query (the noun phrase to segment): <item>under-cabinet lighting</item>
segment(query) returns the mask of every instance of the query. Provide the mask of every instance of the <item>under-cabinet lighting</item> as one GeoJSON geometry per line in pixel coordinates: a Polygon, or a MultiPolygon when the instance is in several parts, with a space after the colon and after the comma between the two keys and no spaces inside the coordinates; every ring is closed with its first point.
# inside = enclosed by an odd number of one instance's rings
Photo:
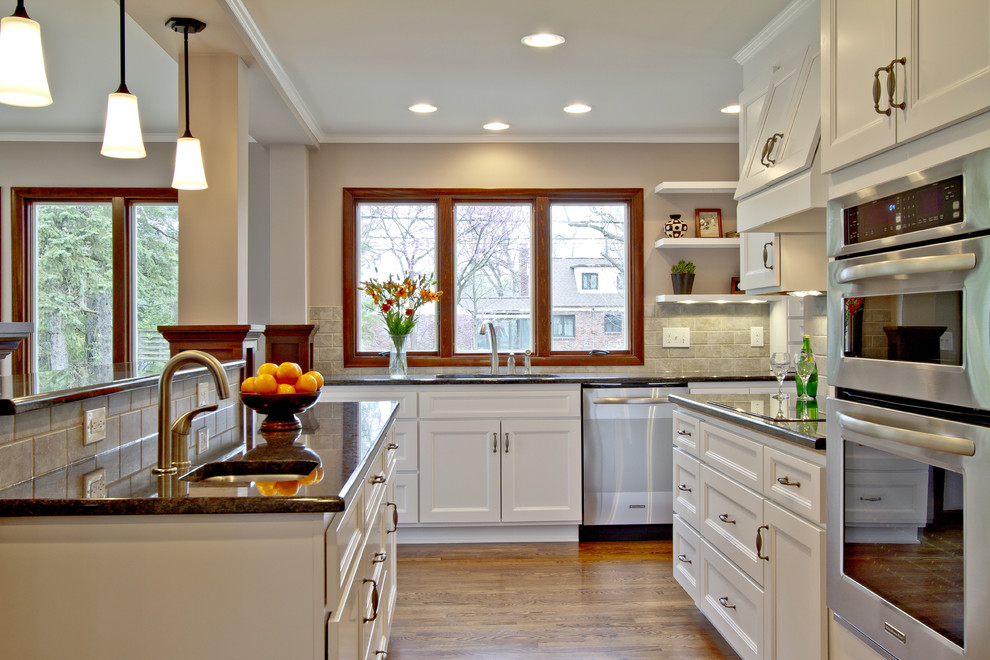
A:
{"type": "Polygon", "coordinates": [[[788,292],[788,296],[789,295],[802,298],[808,296],[820,296],[824,295],[824,292],[815,290],[808,290],[806,291],[796,291],[788,292]]]}
{"type": "Polygon", "coordinates": [[[591,111],[591,106],[581,103],[574,103],[563,108],[564,111],[571,114],[581,114],[586,113],[591,111]]]}
{"type": "Polygon", "coordinates": [[[415,113],[431,113],[437,111],[437,107],[433,105],[426,103],[418,103],[413,105],[408,108],[411,111],[415,113]]]}
{"type": "Polygon", "coordinates": [[[737,114],[741,112],[741,106],[737,104],[733,104],[728,106],[727,106],[720,109],[720,112],[727,114],[737,114]]]}
{"type": "Polygon", "coordinates": [[[551,33],[535,33],[523,37],[521,41],[525,45],[538,48],[544,48],[556,46],[564,43],[565,39],[563,36],[551,33]]]}

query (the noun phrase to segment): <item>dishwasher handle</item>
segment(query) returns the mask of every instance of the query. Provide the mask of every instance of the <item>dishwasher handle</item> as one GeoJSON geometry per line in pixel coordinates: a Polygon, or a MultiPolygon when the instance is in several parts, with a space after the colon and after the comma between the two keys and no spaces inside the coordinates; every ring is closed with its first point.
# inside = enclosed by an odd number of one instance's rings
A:
{"type": "Polygon", "coordinates": [[[627,405],[631,404],[648,405],[670,404],[669,397],[598,397],[592,399],[592,403],[599,405],[627,405]]]}

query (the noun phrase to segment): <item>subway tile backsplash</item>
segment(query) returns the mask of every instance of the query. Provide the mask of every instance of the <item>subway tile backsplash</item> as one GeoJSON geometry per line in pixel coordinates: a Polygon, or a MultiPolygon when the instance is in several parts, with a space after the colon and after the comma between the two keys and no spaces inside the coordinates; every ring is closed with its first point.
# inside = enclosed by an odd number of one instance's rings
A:
{"type": "MultiPolygon", "coordinates": [[[[82,497],[83,475],[103,467],[109,496],[128,496],[133,492],[152,489],[156,483],[151,471],[157,460],[158,386],[154,385],[0,417],[0,497],[70,498],[82,497]],[[85,411],[107,407],[106,438],[90,445],[83,445],[83,426],[85,411]]],[[[198,416],[193,422],[193,431],[190,435],[190,456],[196,456],[196,430],[205,427],[209,432],[211,454],[234,448],[242,443],[240,406],[235,395],[228,399],[218,401],[212,377],[202,374],[177,378],[173,386],[172,419],[194,407],[197,382],[209,383],[211,402],[218,402],[218,410],[198,416]]],[[[227,376],[232,394],[239,390],[239,368],[227,368],[227,376]]]]}

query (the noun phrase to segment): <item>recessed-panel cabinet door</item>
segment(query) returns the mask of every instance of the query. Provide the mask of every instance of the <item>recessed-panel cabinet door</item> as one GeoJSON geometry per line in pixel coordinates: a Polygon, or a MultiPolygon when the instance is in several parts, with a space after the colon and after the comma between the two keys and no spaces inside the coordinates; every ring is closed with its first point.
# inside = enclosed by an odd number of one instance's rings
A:
{"type": "Polygon", "coordinates": [[[480,421],[464,419],[444,421],[421,421],[420,426],[420,522],[429,523],[466,522],[498,522],[500,518],[500,426],[498,421],[480,421]]]}
{"type": "Polygon", "coordinates": [[[580,522],[582,516],[581,463],[581,432],[579,420],[504,420],[501,425],[502,437],[502,520],[506,522],[580,522]]]}
{"type": "Polygon", "coordinates": [[[776,233],[752,232],[743,232],[741,236],[740,251],[740,267],[741,277],[740,286],[745,290],[779,286],[780,282],[778,263],[778,238],[776,233]]]}

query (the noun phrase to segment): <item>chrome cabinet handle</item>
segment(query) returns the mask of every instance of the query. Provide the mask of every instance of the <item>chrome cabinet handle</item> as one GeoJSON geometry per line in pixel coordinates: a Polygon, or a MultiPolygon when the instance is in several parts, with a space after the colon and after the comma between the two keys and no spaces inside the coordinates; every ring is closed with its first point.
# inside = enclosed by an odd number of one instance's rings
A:
{"type": "Polygon", "coordinates": [[[378,474],[380,475],[376,475],[372,478],[370,483],[375,484],[382,484],[386,482],[386,479],[384,475],[378,474]]]}
{"type": "Polygon", "coordinates": [[[370,617],[362,617],[363,623],[375,621],[378,615],[379,603],[379,592],[377,582],[373,579],[363,578],[363,584],[369,583],[369,582],[373,584],[372,597],[371,596],[372,613],[370,617]]]}
{"type": "Polygon", "coordinates": [[[504,453],[509,453],[509,435],[511,435],[508,432],[504,433],[504,453]]]}
{"type": "Polygon", "coordinates": [[[736,521],[729,518],[727,514],[719,514],[718,519],[724,523],[729,524],[736,524],[736,521]]]}
{"type": "Polygon", "coordinates": [[[883,110],[880,109],[880,103],[882,91],[882,88],[880,80],[880,73],[883,71],[887,73],[888,85],[890,84],[890,69],[888,65],[887,67],[879,67],[875,70],[872,91],[873,92],[874,108],[876,113],[885,115],[889,117],[891,114],[891,110],[889,106],[883,110]]]}
{"type": "Polygon", "coordinates": [[[888,116],[890,112],[889,108],[906,109],[906,104],[905,100],[897,104],[894,99],[897,85],[896,69],[895,65],[900,63],[903,67],[906,63],[906,58],[893,59],[887,67],[888,74],[887,79],[888,109],[888,116]]]}
{"type": "Polygon", "coordinates": [[[776,133],[771,136],[769,143],[769,147],[767,151],[766,158],[767,163],[766,164],[767,167],[773,166],[776,162],[777,159],[771,158],[773,151],[778,141],[783,138],[783,133],[776,133]]]}
{"type": "Polygon", "coordinates": [[[763,541],[762,538],[761,530],[765,529],[769,530],[769,525],[762,525],[758,527],[756,535],[756,550],[758,558],[769,561],[769,555],[763,555],[762,552],[763,541]]]}
{"type": "Polygon", "coordinates": [[[387,446],[387,450],[396,450],[400,447],[395,443],[389,443],[387,446]]]}
{"type": "Polygon", "coordinates": [[[691,564],[692,562],[691,560],[687,558],[687,555],[683,554],[679,554],[677,558],[680,562],[691,564]]]}
{"type": "Polygon", "coordinates": [[[967,456],[975,456],[975,444],[972,439],[940,435],[877,423],[855,417],[839,412],[836,416],[841,429],[850,431],[871,437],[920,448],[932,451],[967,456]]]}
{"type": "Polygon", "coordinates": [[[398,520],[397,503],[387,502],[385,507],[393,507],[392,517],[392,521],[393,529],[386,529],[386,534],[395,533],[397,530],[398,524],[398,520]]]}
{"type": "Polygon", "coordinates": [[[772,241],[764,244],[762,253],[763,267],[768,270],[773,270],[774,266],[768,263],[769,254],[768,252],[768,248],[772,247],[773,243],[772,241]]]}
{"type": "Polygon", "coordinates": [[[881,501],[882,497],[878,496],[872,497],[865,497],[861,496],[860,495],[859,500],[864,501],[874,502],[881,501]]]}
{"type": "Polygon", "coordinates": [[[791,482],[787,476],[783,476],[785,477],[780,477],[775,480],[779,483],[784,486],[800,487],[800,482],[791,482]]]}
{"type": "Polygon", "coordinates": [[[378,563],[383,563],[387,558],[387,552],[376,552],[372,561],[373,564],[378,563]]]}
{"type": "Polygon", "coordinates": [[[493,443],[492,447],[493,447],[492,451],[493,453],[497,453],[498,445],[498,434],[495,432],[493,432],[493,443]]]}
{"type": "Polygon", "coordinates": [[[736,605],[730,605],[727,597],[719,597],[718,601],[720,605],[727,609],[736,609],[736,605]]]}
{"type": "Polygon", "coordinates": [[[692,489],[685,484],[679,484],[678,486],[678,490],[684,492],[692,492],[692,489]]]}

